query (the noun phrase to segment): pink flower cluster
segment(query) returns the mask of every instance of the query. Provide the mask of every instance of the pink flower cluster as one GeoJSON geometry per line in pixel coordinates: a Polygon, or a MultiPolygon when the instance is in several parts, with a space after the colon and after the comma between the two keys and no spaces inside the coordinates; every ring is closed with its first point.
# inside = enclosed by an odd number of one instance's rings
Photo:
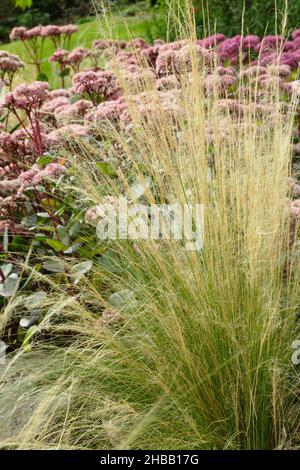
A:
{"type": "Polygon", "coordinates": [[[82,95],[87,95],[95,105],[99,102],[99,98],[104,100],[109,99],[113,96],[116,97],[120,96],[119,91],[114,74],[112,72],[99,70],[101,71],[87,71],[81,72],[77,74],[73,77],[73,85],[72,92],[82,95]]]}
{"type": "MultiPolygon", "coordinates": [[[[42,169],[37,165],[33,165],[30,170],[22,172],[20,174],[17,178],[13,179],[7,179],[0,181],[0,192],[5,193],[14,190],[16,197],[20,196],[29,188],[37,185],[41,183],[44,179],[57,178],[65,171],[65,167],[63,165],[55,163],[51,163],[42,169]]],[[[5,202],[5,199],[2,200],[5,202]]]]}
{"type": "Polygon", "coordinates": [[[30,129],[18,129],[11,133],[5,132],[0,132],[0,161],[12,161],[20,163],[23,162],[25,163],[25,157],[29,158],[29,156],[35,154],[35,146],[33,142],[33,137],[31,133],[30,129]]]}
{"type": "Polygon", "coordinates": [[[25,65],[20,59],[17,55],[8,53],[8,52],[0,50],[0,81],[11,89],[14,76],[17,71],[25,66],[25,65]]]}
{"type": "Polygon", "coordinates": [[[65,68],[65,67],[69,66],[73,68],[74,72],[78,72],[81,62],[86,58],[88,54],[88,50],[86,48],[78,47],[70,52],[66,49],[58,48],[54,53],[49,59],[50,62],[55,62],[59,64],[65,68]]]}
{"type": "Polygon", "coordinates": [[[73,34],[78,31],[78,26],[71,24],[67,25],[60,26],[56,25],[38,26],[29,29],[24,27],[17,27],[13,28],[10,34],[10,40],[18,40],[25,41],[40,37],[43,38],[50,37],[54,41],[56,48],[60,44],[61,38],[69,37],[73,34]]]}
{"type": "Polygon", "coordinates": [[[258,62],[262,65],[279,62],[281,64],[285,64],[290,65],[292,69],[296,69],[300,59],[299,55],[300,51],[300,46],[299,35],[292,34],[292,40],[287,40],[281,36],[272,35],[266,36],[262,39],[257,36],[250,35],[243,37],[239,35],[232,38],[225,39],[218,45],[217,50],[218,57],[222,61],[228,61],[236,64],[241,56],[245,61],[249,56],[249,52],[256,53],[258,58],[253,62],[256,63],[258,62]]]}
{"type": "MultiPolygon", "coordinates": [[[[223,139],[228,139],[228,110],[234,126],[249,112],[255,111],[258,120],[266,115],[271,117],[275,110],[268,102],[268,92],[275,85],[282,94],[282,110],[289,106],[289,96],[300,97],[300,80],[295,80],[300,61],[300,30],[294,31],[289,40],[279,36],[267,36],[262,39],[254,35],[227,37],[218,33],[193,43],[183,40],[167,43],[158,39],[151,45],[140,39],[129,41],[107,41],[100,39],[95,41],[91,50],[79,46],[70,52],[68,48],[68,40],[77,28],[72,25],[63,26],[49,25],[28,29],[15,27],[10,37],[24,41],[24,47],[32,46],[32,63],[40,64],[40,49],[36,48],[37,44],[42,45],[46,37],[50,38],[57,49],[48,60],[59,67],[62,80],[62,89],[50,90],[46,82],[37,82],[18,86],[12,91],[7,93],[0,104],[0,110],[9,112],[19,124],[19,129],[0,133],[0,175],[2,179],[0,189],[2,200],[13,204],[16,198],[26,197],[26,190],[50,177],[57,177],[64,171],[64,167],[55,161],[41,169],[35,161],[46,152],[55,155],[60,145],[74,145],[78,138],[106,140],[111,123],[130,135],[133,120],[156,125],[158,120],[167,119],[173,124],[184,113],[181,104],[183,86],[193,84],[196,63],[199,83],[206,98],[217,93],[216,112],[220,117],[220,134],[223,139]],[[256,102],[250,110],[247,101],[253,92],[256,102]],[[125,86],[127,92],[125,97],[122,92],[125,86]]],[[[0,52],[0,70],[17,70],[23,66],[17,57],[0,52]]],[[[214,130],[207,121],[206,138],[208,143],[212,142],[214,130]]],[[[294,150],[298,149],[299,144],[295,143],[294,150]]],[[[8,221],[7,213],[2,212],[8,221]]],[[[297,134],[300,138],[300,126],[297,134]]]]}
{"type": "Polygon", "coordinates": [[[37,81],[30,84],[23,84],[16,87],[14,91],[6,94],[0,105],[0,110],[7,108],[15,117],[23,130],[28,136],[31,142],[34,144],[37,155],[43,155],[43,146],[41,126],[38,117],[38,112],[41,106],[48,97],[49,89],[49,83],[37,81]],[[29,123],[29,127],[28,129],[20,113],[20,111],[25,113],[29,123]]]}
{"type": "Polygon", "coordinates": [[[31,111],[40,107],[47,98],[49,89],[48,83],[44,82],[37,81],[30,84],[24,84],[18,85],[14,91],[7,93],[0,105],[1,107],[11,109],[9,110],[21,109],[31,111]]]}
{"type": "Polygon", "coordinates": [[[69,48],[71,38],[73,34],[78,31],[78,27],[72,24],[60,26],[54,25],[43,26],[39,25],[29,29],[24,27],[17,27],[13,28],[10,34],[10,38],[12,41],[16,40],[20,40],[23,44],[32,62],[31,62],[36,68],[37,73],[41,74],[41,65],[43,58],[44,43],[46,38],[50,38],[55,48],[69,48]]]}
{"type": "Polygon", "coordinates": [[[127,41],[115,40],[106,40],[98,39],[93,42],[93,48],[102,50],[114,48],[115,49],[126,49],[128,44],[127,41]]]}
{"type": "Polygon", "coordinates": [[[9,52],[4,51],[0,51],[0,70],[2,71],[6,71],[15,72],[19,69],[23,67],[24,67],[25,64],[21,61],[17,55],[8,53],[9,52]]]}
{"type": "MultiPolygon", "coordinates": [[[[26,203],[33,207],[35,206],[38,213],[39,208],[43,208],[43,195],[39,192],[38,187],[42,184],[44,185],[61,176],[65,171],[65,167],[57,163],[52,163],[41,169],[38,165],[33,165],[30,170],[20,171],[17,165],[13,166],[10,163],[11,171],[6,179],[2,169],[0,173],[3,177],[0,181],[0,233],[3,233],[5,229],[8,229],[10,235],[15,234],[22,234],[28,230],[20,222],[26,213],[26,203]],[[26,194],[26,190],[33,190],[33,195],[26,194]]],[[[55,234],[56,232],[56,221],[54,216],[50,215],[50,218],[53,224],[55,234]]]]}

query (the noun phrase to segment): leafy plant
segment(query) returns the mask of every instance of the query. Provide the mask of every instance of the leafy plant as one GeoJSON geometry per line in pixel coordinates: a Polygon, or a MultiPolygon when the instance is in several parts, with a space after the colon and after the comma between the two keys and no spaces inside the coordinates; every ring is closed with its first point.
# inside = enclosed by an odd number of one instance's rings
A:
{"type": "Polygon", "coordinates": [[[13,0],[16,7],[21,8],[23,10],[24,10],[31,7],[32,5],[32,0],[13,0]]]}

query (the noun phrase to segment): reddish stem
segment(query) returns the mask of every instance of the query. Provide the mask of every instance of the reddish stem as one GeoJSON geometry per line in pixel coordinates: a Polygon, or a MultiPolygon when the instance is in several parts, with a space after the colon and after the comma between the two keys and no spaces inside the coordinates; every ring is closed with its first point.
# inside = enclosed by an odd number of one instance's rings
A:
{"type": "Polygon", "coordinates": [[[20,125],[25,131],[31,140],[32,138],[32,136],[28,131],[25,125],[24,124],[24,123],[19,116],[16,111],[17,110],[12,109],[11,110],[16,117],[20,125]]]}
{"type": "Polygon", "coordinates": [[[39,157],[43,154],[43,149],[41,133],[40,126],[36,116],[32,116],[30,112],[27,113],[30,122],[33,134],[33,138],[32,138],[36,145],[36,150],[39,157]]]}
{"type": "Polygon", "coordinates": [[[0,274],[1,282],[4,283],[5,279],[5,277],[1,268],[0,269],[0,274]]]}

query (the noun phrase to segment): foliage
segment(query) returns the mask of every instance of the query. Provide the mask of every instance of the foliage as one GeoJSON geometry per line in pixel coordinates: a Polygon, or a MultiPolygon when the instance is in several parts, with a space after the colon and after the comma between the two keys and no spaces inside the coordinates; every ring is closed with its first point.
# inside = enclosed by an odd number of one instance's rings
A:
{"type": "Polygon", "coordinates": [[[273,0],[267,0],[263,2],[256,0],[251,0],[245,1],[241,0],[233,2],[214,0],[209,2],[210,17],[212,26],[216,20],[217,27],[226,32],[228,35],[239,34],[243,16],[243,8],[245,3],[244,26],[244,31],[247,33],[254,30],[256,34],[260,35],[265,34],[273,34],[281,30],[281,25],[284,18],[286,2],[288,6],[288,11],[287,32],[298,26],[297,22],[300,14],[300,6],[298,0],[291,0],[287,2],[284,0],[279,0],[276,2],[273,0]]]}
{"type": "Polygon", "coordinates": [[[14,0],[1,0],[0,9],[1,22],[0,29],[0,41],[7,41],[9,30],[14,26],[22,26],[31,27],[40,24],[54,23],[57,22],[61,23],[63,22],[68,23],[83,17],[87,17],[92,11],[92,5],[91,1],[77,0],[42,0],[32,0],[30,7],[25,9],[21,6],[27,4],[29,7],[29,0],[19,0],[17,6],[14,0]]]}
{"type": "MultiPolygon", "coordinates": [[[[285,22],[286,4],[288,14],[286,28],[286,33],[298,27],[298,23],[300,15],[300,5],[298,0],[239,0],[193,0],[196,22],[197,32],[200,37],[206,34],[217,32],[221,32],[227,36],[232,36],[237,34],[241,34],[242,26],[245,35],[251,33],[259,35],[270,34],[275,34],[281,31],[283,19],[285,22]]],[[[172,0],[160,0],[155,7],[160,6],[166,16],[170,6],[175,9],[179,2],[183,10],[187,0],[174,1],[172,0]]]]}
{"type": "Polygon", "coordinates": [[[32,0],[14,0],[15,6],[21,8],[23,10],[27,9],[25,8],[30,8],[32,5],[32,0]]]}

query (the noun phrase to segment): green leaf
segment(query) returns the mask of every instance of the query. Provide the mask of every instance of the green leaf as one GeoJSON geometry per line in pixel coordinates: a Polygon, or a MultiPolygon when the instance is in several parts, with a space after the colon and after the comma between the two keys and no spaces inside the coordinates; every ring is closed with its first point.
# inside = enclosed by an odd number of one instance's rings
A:
{"type": "Polygon", "coordinates": [[[72,237],[76,236],[79,232],[81,228],[81,223],[78,221],[76,221],[70,226],[69,231],[69,236],[72,237]]]}
{"type": "Polygon", "coordinates": [[[69,246],[70,242],[70,241],[67,228],[62,225],[58,225],[57,228],[57,232],[59,236],[60,241],[67,247],[69,246]]]}
{"type": "Polygon", "coordinates": [[[0,266],[0,268],[5,278],[6,277],[10,274],[10,273],[12,269],[13,265],[10,263],[5,263],[0,266]]]}
{"type": "Polygon", "coordinates": [[[73,104],[82,99],[82,96],[79,94],[75,94],[71,96],[69,100],[70,104],[73,104]]]}
{"type": "Polygon", "coordinates": [[[26,216],[22,219],[22,225],[23,225],[28,228],[33,227],[35,227],[37,223],[37,218],[35,214],[31,214],[26,216]]]}
{"type": "Polygon", "coordinates": [[[112,165],[110,163],[106,162],[98,162],[96,165],[99,170],[100,170],[102,174],[109,176],[114,177],[116,176],[116,172],[112,165]]]}
{"type": "Polygon", "coordinates": [[[49,216],[48,212],[37,212],[37,216],[43,218],[50,218],[50,214],[49,216]]]}
{"type": "Polygon", "coordinates": [[[39,73],[36,78],[37,82],[38,81],[48,82],[49,81],[48,76],[44,73],[39,73]]]}
{"type": "Polygon", "coordinates": [[[4,283],[0,283],[0,295],[3,297],[10,297],[14,294],[18,284],[18,276],[16,273],[12,273],[5,279],[4,283]]]}
{"type": "Polygon", "coordinates": [[[74,279],[74,284],[76,285],[83,276],[92,268],[93,264],[91,261],[84,261],[86,262],[82,262],[75,265],[71,268],[71,274],[73,275],[74,279]]]}
{"type": "Polygon", "coordinates": [[[25,8],[30,8],[32,5],[32,0],[14,0],[14,2],[15,6],[22,9],[23,10],[27,9],[25,8]]]}
{"type": "Polygon", "coordinates": [[[103,255],[99,257],[99,264],[105,269],[109,271],[114,273],[118,273],[119,272],[121,267],[120,263],[120,259],[118,255],[118,254],[111,250],[106,250],[106,251],[103,255]]]}
{"type": "Polygon", "coordinates": [[[54,162],[53,161],[53,157],[49,155],[44,155],[40,157],[39,157],[37,161],[36,162],[39,166],[43,168],[50,163],[54,162]]]}
{"type": "Polygon", "coordinates": [[[30,311],[35,310],[39,307],[40,307],[42,303],[43,303],[47,296],[47,293],[43,291],[38,291],[30,295],[26,298],[25,304],[26,308],[30,311]]]}
{"type": "Polygon", "coordinates": [[[43,268],[48,271],[50,272],[59,273],[63,273],[65,269],[64,269],[64,264],[57,259],[49,259],[43,263],[43,268]]]}
{"type": "Polygon", "coordinates": [[[127,304],[133,300],[134,298],[134,292],[128,289],[123,289],[117,292],[116,292],[110,296],[108,300],[110,303],[112,305],[119,308],[127,304]]]}
{"type": "Polygon", "coordinates": [[[10,251],[13,252],[22,252],[27,251],[28,247],[27,240],[18,235],[16,235],[10,244],[10,251]]]}
{"type": "Polygon", "coordinates": [[[46,243],[52,248],[56,251],[58,252],[63,251],[67,249],[67,246],[65,244],[58,240],[50,239],[46,239],[46,243]]]}
{"type": "Polygon", "coordinates": [[[64,254],[72,254],[76,252],[80,249],[81,245],[81,243],[76,243],[68,247],[68,249],[64,251],[64,254]]]}
{"type": "Polygon", "coordinates": [[[60,77],[67,77],[70,73],[70,69],[68,68],[64,68],[66,69],[60,70],[57,71],[57,75],[60,77]]]}

